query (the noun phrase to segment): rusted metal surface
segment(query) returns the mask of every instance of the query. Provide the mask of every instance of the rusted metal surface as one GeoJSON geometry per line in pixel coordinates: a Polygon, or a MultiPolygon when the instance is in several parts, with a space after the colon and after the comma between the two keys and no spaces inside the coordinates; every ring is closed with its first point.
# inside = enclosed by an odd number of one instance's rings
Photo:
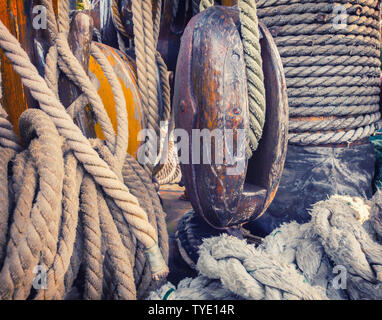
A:
{"type": "MultiPolygon", "coordinates": [[[[174,102],[176,127],[185,129],[192,136],[192,129],[233,129],[234,133],[238,129],[248,130],[248,106],[245,67],[242,44],[238,29],[240,23],[237,9],[217,6],[193,18],[185,30],[180,50],[176,75],[174,102]]],[[[286,90],[281,61],[271,36],[263,25],[260,28],[263,34],[262,44],[267,102],[266,124],[264,134],[258,149],[248,164],[248,173],[232,175],[227,174],[230,165],[202,164],[181,164],[187,192],[194,209],[211,226],[218,229],[231,229],[247,222],[251,219],[261,216],[274,198],[280,179],[286,154],[288,123],[286,90]]],[[[219,150],[212,142],[211,153],[213,160],[219,150]]],[[[234,134],[234,146],[245,143],[234,134]]],[[[192,154],[192,137],[190,139],[190,154],[192,154]]]]}

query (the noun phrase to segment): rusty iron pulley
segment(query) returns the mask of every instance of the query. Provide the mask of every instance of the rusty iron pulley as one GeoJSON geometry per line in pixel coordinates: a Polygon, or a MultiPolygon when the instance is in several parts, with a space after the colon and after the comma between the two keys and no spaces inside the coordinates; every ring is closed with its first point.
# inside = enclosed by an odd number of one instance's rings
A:
{"type": "MultiPolygon", "coordinates": [[[[242,42],[238,28],[240,23],[238,9],[231,7],[215,6],[199,14],[192,19],[184,32],[179,54],[176,73],[173,106],[175,113],[176,128],[181,128],[187,131],[190,138],[190,164],[181,163],[186,191],[194,210],[183,218],[178,229],[178,242],[182,255],[190,264],[196,263],[198,247],[204,237],[214,235],[224,231],[240,236],[242,226],[250,221],[259,217],[265,212],[275,196],[281,177],[287,149],[288,117],[288,107],[285,80],[281,60],[271,35],[264,25],[260,23],[261,45],[267,106],[265,125],[259,147],[250,159],[244,159],[244,169],[235,174],[229,173],[233,166],[225,159],[223,164],[214,163],[221,149],[227,154],[227,144],[219,145],[211,143],[211,163],[192,163],[192,155],[199,152],[203,158],[203,146],[196,150],[192,133],[194,129],[201,130],[206,129],[211,132],[219,128],[223,132],[228,129],[233,130],[233,146],[245,145],[246,141],[236,133],[240,129],[249,130],[248,99],[244,56],[242,42]]],[[[224,140],[231,139],[227,134],[223,134],[224,140]]]]}

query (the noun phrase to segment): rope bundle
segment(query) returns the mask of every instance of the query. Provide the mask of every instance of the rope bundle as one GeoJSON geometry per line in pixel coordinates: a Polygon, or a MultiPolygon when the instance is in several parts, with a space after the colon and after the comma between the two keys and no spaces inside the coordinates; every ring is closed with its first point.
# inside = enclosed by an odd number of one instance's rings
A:
{"type": "Polygon", "coordinates": [[[311,212],[312,222],[300,225],[295,222],[283,225],[265,238],[263,243],[256,248],[242,240],[225,235],[218,237],[206,239],[200,249],[200,256],[197,267],[201,275],[194,279],[183,279],[176,288],[169,283],[150,295],[151,299],[188,299],[263,299],[267,300],[292,299],[382,299],[382,213],[381,208],[382,192],[378,191],[371,201],[345,196],[332,196],[329,200],[316,203],[311,212]],[[335,271],[335,267],[341,268],[342,274],[335,271]],[[337,276],[341,276],[342,282],[333,279],[337,276]]]}
{"type": "MultiPolygon", "coordinates": [[[[171,134],[159,125],[160,121],[167,123],[171,120],[170,116],[171,112],[171,97],[169,79],[169,74],[167,66],[157,48],[162,11],[162,0],[157,0],[155,4],[157,10],[153,10],[152,0],[136,0],[132,2],[134,34],[133,37],[135,48],[138,81],[138,85],[143,101],[143,106],[145,110],[146,123],[149,129],[153,129],[159,138],[160,135],[167,137],[171,134]],[[160,118],[159,102],[159,98],[163,106],[162,115],[160,118]],[[159,85],[157,85],[157,71],[159,74],[159,85]]],[[[177,157],[177,151],[172,144],[167,154],[163,149],[163,141],[157,139],[159,156],[156,160],[156,166],[161,158],[166,158],[165,164],[155,176],[159,184],[163,184],[180,180],[181,173],[177,157]]],[[[118,36],[121,50],[125,50],[120,36],[131,40],[132,36],[128,34],[121,18],[120,11],[120,1],[112,0],[112,15],[114,24],[118,32],[118,36]]],[[[154,164],[147,164],[148,172],[152,172],[154,168],[154,164]]],[[[152,147],[153,140],[149,144],[152,147]]]]}
{"type": "Polygon", "coordinates": [[[379,1],[371,0],[340,0],[335,2],[311,0],[259,0],[258,5],[258,16],[265,23],[273,35],[283,61],[287,87],[290,114],[289,143],[300,145],[313,145],[350,143],[368,137],[381,128],[381,118],[379,110],[380,74],[380,29],[380,14],[379,1]],[[346,27],[336,29],[335,24],[341,12],[335,12],[336,5],[346,10],[346,27]],[[314,119],[309,117],[319,117],[314,119]]]}
{"type": "Polygon", "coordinates": [[[101,66],[112,87],[118,116],[118,136],[115,135],[103,105],[88,76],[70,50],[66,37],[69,30],[68,1],[60,1],[60,14],[57,22],[54,14],[51,1],[43,0],[48,12],[48,24],[52,45],[47,55],[45,79],[41,78],[25,52],[4,25],[0,21],[0,46],[27,88],[40,105],[41,110],[27,110],[20,118],[20,131],[24,149],[20,146],[4,111],[0,107],[0,148],[1,178],[3,182],[1,189],[0,226],[0,299],[62,299],[80,287],[80,297],[88,299],[112,298],[117,299],[132,299],[143,297],[158,279],[166,275],[168,271],[165,261],[168,257],[167,233],[164,214],[151,179],[133,158],[127,155],[127,125],[126,102],[119,83],[108,60],[96,46],[92,45],[92,54],[101,66]],[[106,136],[106,142],[87,140],[73,121],[79,111],[89,101],[106,136]],[[83,94],[66,110],[58,99],[58,81],[59,69],[82,90],[83,94]],[[34,289],[35,269],[39,265],[47,272],[47,287],[43,290],[34,289]]]}

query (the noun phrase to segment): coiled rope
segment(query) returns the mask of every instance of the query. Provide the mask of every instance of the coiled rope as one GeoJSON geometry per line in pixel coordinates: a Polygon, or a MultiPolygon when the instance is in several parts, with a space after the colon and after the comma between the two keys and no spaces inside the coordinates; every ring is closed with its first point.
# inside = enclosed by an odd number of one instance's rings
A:
{"type": "Polygon", "coordinates": [[[146,174],[141,170],[130,170],[136,160],[126,159],[127,137],[127,118],[123,94],[110,65],[99,49],[92,44],[92,54],[99,63],[113,88],[118,116],[118,136],[107,129],[110,123],[99,97],[82,67],[70,51],[66,38],[69,29],[68,6],[60,0],[60,13],[57,23],[50,0],[42,0],[48,9],[48,25],[52,44],[47,57],[46,80],[42,79],[24,51],[2,22],[0,22],[0,46],[27,88],[39,103],[41,110],[28,110],[20,117],[20,131],[23,144],[26,148],[22,152],[10,123],[6,120],[4,109],[0,111],[1,133],[0,140],[2,181],[11,181],[9,188],[3,183],[2,197],[8,195],[0,209],[2,236],[1,243],[0,299],[62,299],[71,291],[81,265],[84,271],[82,298],[91,299],[108,298],[131,299],[141,297],[153,283],[152,279],[157,280],[169,273],[164,258],[168,257],[167,237],[164,214],[160,206],[159,200],[149,177],[144,177],[146,184],[136,192],[130,192],[133,176],[134,184],[146,174]],[[71,107],[74,116],[78,110],[78,103],[89,101],[107,137],[105,142],[87,140],[81,132],[58,99],[58,75],[57,66],[84,92],[71,107]],[[47,288],[36,292],[32,290],[35,275],[32,270],[41,265],[47,272],[47,288]],[[156,201],[148,217],[147,208],[139,197],[146,195],[156,201]],[[13,173],[9,180],[7,168],[11,165],[13,173]],[[17,152],[13,161],[10,154],[17,152]]]}
{"type": "MultiPolygon", "coordinates": [[[[258,26],[258,21],[256,5],[257,1],[249,0],[238,0],[238,7],[240,14],[240,21],[241,23],[240,32],[243,39],[243,45],[246,68],[248,92],[249,112],[250,127],[249,134],[249,146],[246,153],[250,156],[257,148],[262,135],[265,119],[266,105],[265,96],[264,77],[262,67],[262,62],[260,42],[259,43],[260,37],[258,26]]],[[[200,12],[214,5],[214,0],[202,0],[200,3],[200,12]]]]}
{"type": "Polygon", "coordinates": [[[380,10],[378,1],[370,0],[340,0],[335,2],[311,0],[259,0],[258,5],[258,16],[265,23],[274,37],[283,62],[287,86],[288,99],[290,108],[289,143],[303,145],[337,144],[354,142],[367,137],[381,128],[382,124],[379,110],[380,74],[380,10]],[[340,18],[334,8],[345,10],[346,25],[342,28],[336,28],[335,21],[340,18]],[[321,117],[313,120],[309,117],[321,117]]]}
{"type": "Polygon", "coordinates": [[[181,281],[176,289],[170,282],[150,295],[150,299],[167,299],[171,300],[186,299],[217,299],[291,300],[300,299],[308,300],[345,299],[373,299],[378,300],[382,298],[382,213],[381,208],[382,192],[378,191],[371,200],[334,195],[329,200],[319,202],[314,205],[311,213],[312,221],[301,225],[295,222],[283,225],[265,238],[262,244],[256,248],[237,238],[225,235],[206,239],[200,249],[200,256],[197,266],[200,276],[194,279],[187,278],[181,281]],[[342,281],[336,281],[335,276],[340,276],[342,281]],[[335,271],[336,266],[339,271],[335,271]]]}

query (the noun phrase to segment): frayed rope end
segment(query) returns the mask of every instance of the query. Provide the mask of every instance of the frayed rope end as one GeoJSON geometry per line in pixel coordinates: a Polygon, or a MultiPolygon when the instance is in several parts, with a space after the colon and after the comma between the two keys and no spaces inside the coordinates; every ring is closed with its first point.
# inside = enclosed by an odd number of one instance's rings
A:
{"type": "Polygon", "coordinates": [[[152,247],[150,248],[145,250],[145,253],[147,258],[149,262],[153,280],[158,281],[162,279],[166,278],[169,272],[169,269],[166,263],[163,258],[162,254],[157,243],[152,247]]]}

